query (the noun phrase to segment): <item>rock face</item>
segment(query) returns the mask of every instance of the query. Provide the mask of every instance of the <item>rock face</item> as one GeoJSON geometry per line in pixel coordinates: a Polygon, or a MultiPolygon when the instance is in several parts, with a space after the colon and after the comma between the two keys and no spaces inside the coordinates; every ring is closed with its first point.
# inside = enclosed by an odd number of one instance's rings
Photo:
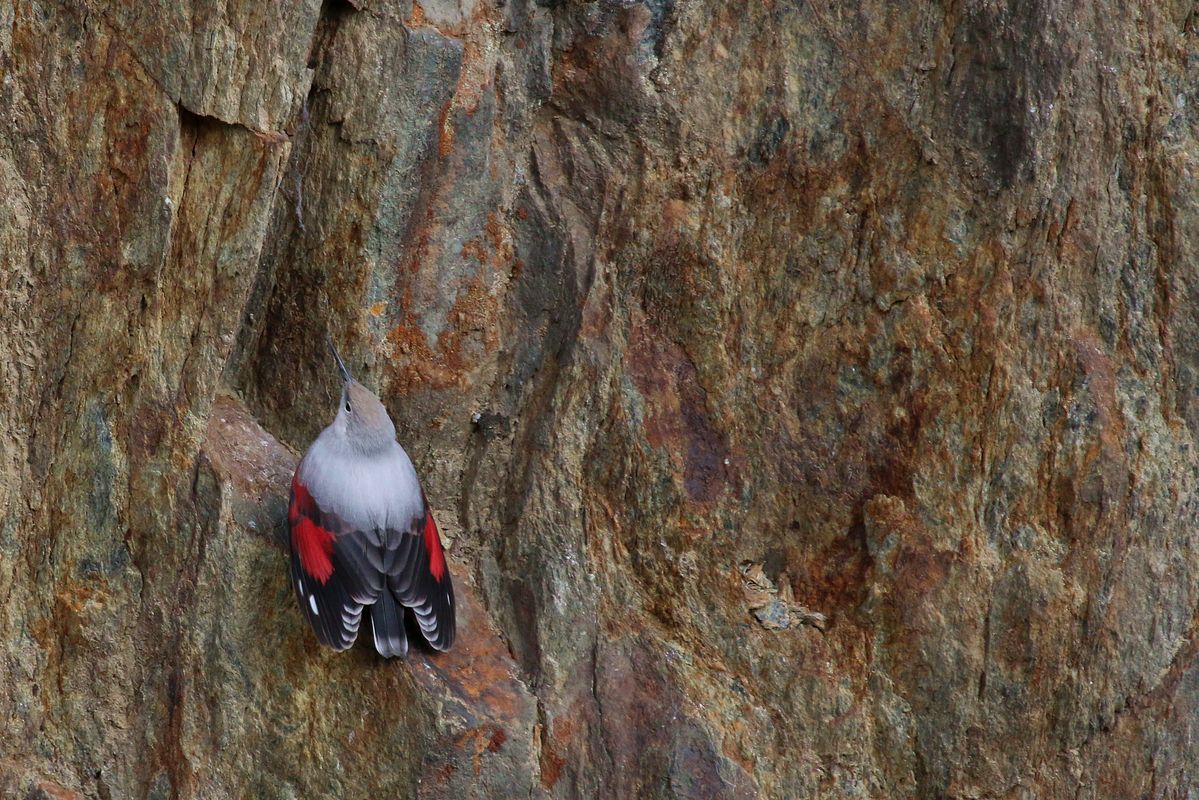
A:
{"type": "Polygon", "coordinates": [[[345,2],[0,2],[0,684],[0,795],[25,798],[428,798],[1185,797],[1199,781],[1199,22],[1191,2],[734,3],[687,0],[345,2]],[[364,644],[340,656],[319,649],[293,604],[281,528],[289,470],[334,409],[335,373],[323,348],[328,331],[389,408],[437,511],[463,601],[458,650],[383,663],[364,644]]]}

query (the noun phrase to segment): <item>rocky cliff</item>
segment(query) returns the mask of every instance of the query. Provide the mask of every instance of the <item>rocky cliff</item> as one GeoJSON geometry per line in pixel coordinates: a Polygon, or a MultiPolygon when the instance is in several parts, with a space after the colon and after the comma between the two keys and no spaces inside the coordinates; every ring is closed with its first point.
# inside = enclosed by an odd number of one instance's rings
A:
{"type": "Polygon", "coordinates": [[[1043,798],[1188,797],[1199,781],[1199,20],[1191,2],[1012,0],[936,3],[672,0],[144,0],[0,0],[0,795],[24,798],[1043,798]],[[383,663],[364,645],[340,656],[320,650],[293,604],[280,529],[290,468],[334,410],[335,374],[322,344],[328,331],[389,408],[446,533],[463,605],[458,649],[383,663]]]}

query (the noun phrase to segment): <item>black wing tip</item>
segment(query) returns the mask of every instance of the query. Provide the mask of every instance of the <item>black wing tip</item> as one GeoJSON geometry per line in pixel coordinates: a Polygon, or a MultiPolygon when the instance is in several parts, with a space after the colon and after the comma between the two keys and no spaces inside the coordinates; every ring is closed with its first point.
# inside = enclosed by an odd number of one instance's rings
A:
{"type": "Polygon", "coordinates": [[[341,583],[335,579],[321,585],[304,572],[297,555],[293,549],[291,557],[291,573],[293,593],[301,612],[319,643],[336,652],[344,652],[352,647],[358,636],[363,606],[352,598],[341,583]]]}
{"type": "Polygon", "coordinates": [[[419,618],[417,621],[423,637],[427,644],[433,649],[440,652],[448,652],[453,646],[456,640],[456,626],[452,611],[447,619],[437,618],[431,628],[433,629],[427,631],[420,624],[419,618]]]}
{"type": "Polygon", "coordinates": [[[311,627],[318,640],[322,645],[340,653],[350,649],[356,642],[358,635],[358,631],[356,627],[352,630],[344,627],[319,624],[310,617],[311,627]]]}
{"type": "Polygon", "coordinates": [[[357,630],[349,631],[339,628],[331,631],[328,626],[318,623],[309,616],[310,626],[318,642],[323,646],[339,653],[350,649],[355,643],[357,639],[357,630]]]}
{"type": "Polygon", "coordinates": [[[439,652],[445,653],[451,650],[455,642],[455,637],[451,631],[448,636],[443,636],[436,639],[426,639],[430,647],[439,652]]]}
{"type": "Polygon", "coordinates": [[[453,585],[447,570],[444,576],[444,581],[435,581],[433,585],[435,601],[430,602],[433,623],[427,633],[421,625],[423,637],[434,650],[447,653],[452,647],[456,639],[456,612],[453,585]]]}

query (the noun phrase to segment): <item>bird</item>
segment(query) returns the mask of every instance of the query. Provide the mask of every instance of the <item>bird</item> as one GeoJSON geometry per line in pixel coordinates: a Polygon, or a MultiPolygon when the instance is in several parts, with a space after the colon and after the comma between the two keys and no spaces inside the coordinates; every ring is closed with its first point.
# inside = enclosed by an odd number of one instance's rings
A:
{"type": "Polygon", "coordinates": [[[433,649],[447,652],[455,642],[456,628],[453,584],[436,522],[411,459],[397,441],[394,425],[379,397],[353,378],[330,337],[328,343],[341,378],[340,404],[335,418],[313,441],[298,464],[292,480],[288,513],[291,577],[299,606],[321,644],[340,652],[350,648],[356,640],[364,613],[369,616],[375,649],[385,658],[405,656],[409,650],[404,621],[405,609],[410,609],[424,638],[433,649]]]}

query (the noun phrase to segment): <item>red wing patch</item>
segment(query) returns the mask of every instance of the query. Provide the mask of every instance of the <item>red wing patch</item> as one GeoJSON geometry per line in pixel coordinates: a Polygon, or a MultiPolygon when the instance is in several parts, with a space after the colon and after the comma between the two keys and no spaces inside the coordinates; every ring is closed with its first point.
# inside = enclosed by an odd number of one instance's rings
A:
{"type": "Polygon", "coordinates": [[[446,566],[438,529],[432,514],[426,502],[426,514],[424,530],[424,544],[429,557],[429,570],[436,581],[441,582],[445,574],[446,566]]]}
{"type": "Polygon", "coordinates": [[[292,489],[293,498],[289,511],[290,534],[293,548],[297,553],[303,570],[323,586],[333,573],[332,555],[333,551],[333,535],[312,520],[319,515],[319,510],[306,488],[299,480],[298,475],[293,478],[292,489]]]}

